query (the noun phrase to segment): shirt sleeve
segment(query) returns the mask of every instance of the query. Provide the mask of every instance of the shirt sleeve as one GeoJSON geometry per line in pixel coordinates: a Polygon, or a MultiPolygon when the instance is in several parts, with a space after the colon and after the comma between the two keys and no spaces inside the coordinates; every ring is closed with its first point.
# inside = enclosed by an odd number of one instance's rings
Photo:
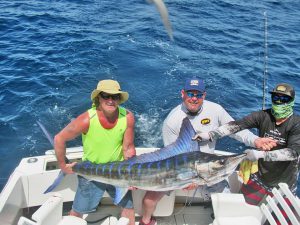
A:
{"type": "Polygon", "coordinates": [[[293,150],[297,153],[298,157],[300,154],[300,123],[296,123],[294,126],[294,130],[293,128],[292,131],[288,136],[288,142],[287,147],[293,150]]]}
{"type": "MultiPolygon", "coordinates": [[[[247,128],[251,128],[253,126],[244,127],[240,126],[240,125],[238,122],[233,122],[235,123],[241,127],[241,131],[238,132],[230,135],[230,137],[231,137],[243,143],[248,146],[255,147],[254,141],[259,137],[248,130],[247,129],[247,128]],[[244,130],[245,129],[247,130],[244,130]]],[[[234,121],[234,119],[222,108],[223,110],[221,118],[221,124],[219,125],[223,125],[232,121],[234,121]]]]}
{"type": "Polygon", "coordinates": [[[298,156],[297,152],[290,148],[282,148],[284,149],[280,149],[272,151],[265,151],[265,155],[264,161],[292,161],[297,159],[298,157],[298,156]]]}
{"type": "Polygon", "coordinates": [[[258,112],[253,112],[245,117],[239,120],[236,120],[236,123],[239,127],[240,125],[241,130],[246,129],[254,128],[258,128],[260,127],[261,119],[263,119],[264,116],[262,111],[256,111],[258,112]]]}

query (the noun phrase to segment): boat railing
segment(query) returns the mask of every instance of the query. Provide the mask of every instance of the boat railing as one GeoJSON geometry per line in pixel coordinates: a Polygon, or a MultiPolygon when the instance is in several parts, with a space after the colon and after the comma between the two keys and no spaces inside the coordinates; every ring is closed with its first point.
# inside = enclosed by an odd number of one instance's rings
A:
{"type": "Polygon", "coordinates": [[[300,201],[298,197],[292,194],[288,187],[287,183],[280,183],[278,188],[273,188],[272,192],[274,197],[268,196],[266,197],[266,201],[259,206],[250,205],[246,203],[243,194],[236,194],[218,193],[212,194],[212,201],[215,218],[211,225],[240,224],[247,225],[259,225],[264,224],[266,220],[272,225],[277,225],[279,221],[279,224],[286,225],[290,224],[295,225],[300,225],[300,201]],[[285,216],[283,215],[283,211],[287,215],[285,216]]]}

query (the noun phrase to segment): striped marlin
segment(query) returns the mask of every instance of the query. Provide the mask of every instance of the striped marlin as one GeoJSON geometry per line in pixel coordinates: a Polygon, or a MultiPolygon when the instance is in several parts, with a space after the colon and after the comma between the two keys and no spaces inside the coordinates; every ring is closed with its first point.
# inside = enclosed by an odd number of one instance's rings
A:
{"type": "MultiPolygon", "coordinates": [[[[143,154],[123,161],[119,161],[102,164],[93,164],[88,161],[77,163],[73,168],[74,172],[88,179],[110,184],[116,186],[116,196],[115,203],[118,203],[126,193],[130,186],[145,190],[162,191],[181,189],[192,183],[200,185],[206,185],[210,186],[227,178],[235,169],[241,161],[245,158],[246,154],[239,154],[227,156],[219,156],[199,151],[198,142],[191,140],[196,133],[188,118],[185,118],[182,123],[178,139],[173,143],[154,152],[143,154]]],[[[54,182],[44,193],[47,193],[53,190],[59,183],[61,179],[57,178],[54,182]]]]}
{"type": "Polygon", "coordinates": [[[246,154],[241,154],[222,156],[197,151],[179,154],[162,160],[151,162],[139,162],[133,159],[123,161],[113,162],[102,164],[93,164],[89,161],[78,163],[72,168],[74,172],[88,179],[98,181],[104,183],[111,184],[118,187],[127,188],[131,186],[136,187],[139,189],[155,191],[167,191],[185,188],[191,183],[195,183],[199,185],[206,185],[210,186],[219,182],[231,175],[241,161],[245,158],[246,154]]]}

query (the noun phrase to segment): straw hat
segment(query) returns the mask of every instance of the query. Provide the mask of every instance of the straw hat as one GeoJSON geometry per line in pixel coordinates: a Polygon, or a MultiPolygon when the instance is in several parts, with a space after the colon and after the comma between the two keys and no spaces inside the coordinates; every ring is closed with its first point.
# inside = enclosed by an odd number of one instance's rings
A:
{"type": "Polygon", "coordinates": [[[91,100],[94,101],[94,99],[98,96],[100,92],[104,92],[110,94],[120,94],[121,96],[120,100],[120,104],[123,103],[128,100],[129,96],[129,95],[127,92],[121,91],[121,88],[118,82],[114,80],[101,80],[100,82],[99,80],[97,87],[91,94],[91,100]]]}

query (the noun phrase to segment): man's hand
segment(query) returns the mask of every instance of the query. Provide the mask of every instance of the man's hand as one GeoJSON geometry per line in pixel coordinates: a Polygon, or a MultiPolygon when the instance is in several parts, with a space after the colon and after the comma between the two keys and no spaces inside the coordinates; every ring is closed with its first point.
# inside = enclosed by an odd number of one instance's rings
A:
{"type": "Polygon", "coordinates": [[[185,190],[187,191],[196,189],[198,186],[197,184],[193,183],[191,184],[185,188],[182,189],[185,190]]]}
{"type": "Polygon", "coordinates": [[[211,141],[211,138],[209,132],[198,132],[192,139],[192,140],[200,142],[203,141],[211,141]]]}
{"type": "Polygon", "coordinates": [[[131,186],[127,189],[130,190],[138,190],[138,188],[133,186],[131,186]]]}
{"type": "Polygon", "coordinates": [[[277,146],[277,141],[271,138],[258,138],[253,142],[255,143],[255,147],[264,151],[268,151],[277,146]]]}
{"type": "Polygon", "coordinates": [[[266,152],[264,151],[260,151],[252,149],[248,149],[243,152],[247,154],[246,159],[247,159],[254,162],[255,161],[257,161],[259,159],[265,159],[266,155],[266,152]]]}
{"type": "Polygon", "coordinates": [[[61,169],[63,173],[68,174],[73,174],[74,173],[72,169],[73,165],[74,167],[77,162],[73,162],[69,164],[65,164],[64,166],[61,166],[61,169]]]}

